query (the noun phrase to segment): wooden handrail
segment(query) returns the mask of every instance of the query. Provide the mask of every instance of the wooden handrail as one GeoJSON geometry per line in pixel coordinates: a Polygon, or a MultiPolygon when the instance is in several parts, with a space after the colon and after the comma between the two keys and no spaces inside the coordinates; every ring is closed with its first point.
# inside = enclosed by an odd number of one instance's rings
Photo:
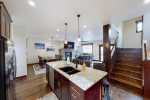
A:
{"type": "Polygon", "coordinates": [[[147,50],[146,43],[144,43],[144,50],[145,60],[147,60],[147,50]]]}

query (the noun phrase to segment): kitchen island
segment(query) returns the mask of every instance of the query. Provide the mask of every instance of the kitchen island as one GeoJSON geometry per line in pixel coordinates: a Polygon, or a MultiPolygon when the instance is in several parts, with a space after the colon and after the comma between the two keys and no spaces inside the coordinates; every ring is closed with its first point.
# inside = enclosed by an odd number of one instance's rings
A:
{"type": "Polygon", "coordinates": [[[102,71],[87,67],[86,66],[86,70],[82,70],[82,66],[80,65],[79,64],[77,68],[75,68],[75,64],[71,63],[69,65],[65,62],[67,61],[58,61],[54,62],[50,62],[46,64],[49,66],[49,83],[51,87],[54,91],[57,96],[60,100],[101,100],[102,98],[102,93],[101,95],[102,87],[101,81],[107,74],[107,72],[102,71]],[[76,72],[74,73],[70,73],[65,71],[69,70],[64,67],[68,66],[68,68],[73,67],[70,69],[74,69],[75,70],[71,72],[76,72]],[[61,70],[64,69],[66,69],[65,70],[61,70]]]}

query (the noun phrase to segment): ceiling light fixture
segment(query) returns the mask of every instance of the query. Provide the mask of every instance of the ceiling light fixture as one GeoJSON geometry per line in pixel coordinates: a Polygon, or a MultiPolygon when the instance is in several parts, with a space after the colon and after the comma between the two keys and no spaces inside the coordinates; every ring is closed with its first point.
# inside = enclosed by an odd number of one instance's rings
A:
{"type": "Polygon", "coordinates": [[[83,28],[87,28],[87,26],[85,25],[83,25],[83,28]]]}
{"type": "Polygon", "coordinates": [[[145,0],[144,2],[145,4],[150,3],[150,0],[145,0]]]}
{"type": "Polygon", "coordinates": [[[55,30],[58,32],[61,30],[57,29],[55,30]]]}
{"type": "Polygon", "coordinates": [[[36,5],[33,1],[29,0],[28,2],[30,6],[34,7],[36,5]]]}
{"type": "Polygon", "coordinates": [[[80,14],[77,15],[78,19],[78,37],[77,41],[80,42],[81,42],[80,34],[79,27],[79,22],[80,14]]]}
{"type": "Polygon", "coordinates": [[[67,25],[69,24],[65,23],[65,42],[63,43],[67,44],[68,43],[67,38],[67,25]]]}

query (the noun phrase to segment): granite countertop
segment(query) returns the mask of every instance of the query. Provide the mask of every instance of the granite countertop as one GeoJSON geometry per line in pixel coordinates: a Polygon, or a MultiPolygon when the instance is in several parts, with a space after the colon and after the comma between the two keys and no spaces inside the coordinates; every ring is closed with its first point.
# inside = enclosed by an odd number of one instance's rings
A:
{"type": "Polygon", "coordinates": [[[81,64],[80,66],[79,64],[77,69],[81,71],[77,73],[72,75],[68,75],[68,74],[60,70],[59,68],[63,67],[68,66],[71,66],[75,68],[75,64],[72,63],[68,65],[66,63],[66,61],[57,61],[55,62],[48,62],[47,64],[55,70],[61,74],[73,83],[79,87],[83,90],[85,91],[91,87],[107,75],[107,72],[102,71],[95,69],[87,67],[86,66],[86,70],[84,71],[82,71],[82,69],[81,64]]]}

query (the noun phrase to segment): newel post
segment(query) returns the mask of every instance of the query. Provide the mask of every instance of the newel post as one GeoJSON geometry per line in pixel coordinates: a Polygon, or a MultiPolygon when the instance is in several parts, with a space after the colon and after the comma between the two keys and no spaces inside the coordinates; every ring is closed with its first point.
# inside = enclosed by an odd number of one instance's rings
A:
{"type": "Polygon", "coordinates": [[[104,61],[106,68],[106,69],[108,73],[108,78],[110,78],[110,69],[111,65],[110,67],[111,63],[111,59],[110,48],[110,42],[111,44],[109,33],[110,25],[108,24],[106,25],[104,25],[103,28],[103,43],[104,51],[103,49],[104,53],[104,61]]]}

